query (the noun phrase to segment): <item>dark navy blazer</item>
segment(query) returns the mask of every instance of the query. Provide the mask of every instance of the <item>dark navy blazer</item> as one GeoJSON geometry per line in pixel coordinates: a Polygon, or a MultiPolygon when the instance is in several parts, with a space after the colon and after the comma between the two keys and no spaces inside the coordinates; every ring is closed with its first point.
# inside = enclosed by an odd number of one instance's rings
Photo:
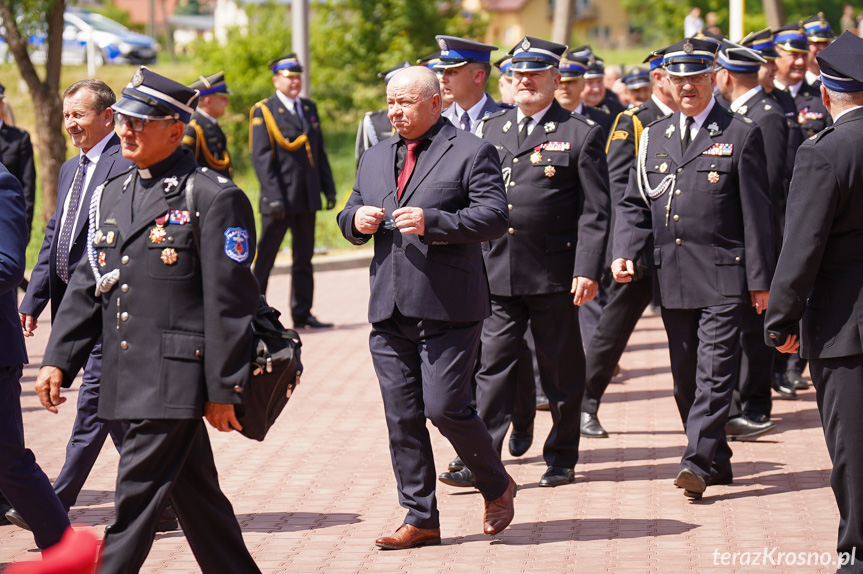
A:
{"type": "MultiPolygon", "coordinates": [[[[55,212],[45,227],[45,237],[25,295],[19,308],[20,312],[37,317],[41,314],[50,299],[53,320],[66,289],[66,284],[57,276],[56,266],[57,246],[64,204],[73,182],[79,161],[79,154],[61,165],[57,197],[57,206],[55,212]]],[[[78,217],[73,233],[74,241],[71,246],[69,257],[69,273],[70,277],[86,249],[87,229],[87,215],[94,190],[107,179],[128,169],[133,163],[122,156],[119,138],[115,133],[108,142],[95,166],[90,168],[94,170],[88,186],[81,200],[78,217]]]]}
{"type": "Polygon", "coordinates": [[[24,194],[21,183],[0,164],[0,339],[3,343],[0,347],[0,366],[9,366],[27,363],[27,355],[20,321],[16,310],[17,300],[16,291],[24,276],[26,243],[28,237],[24,194]]]}
{"type": "Polygon", "coordinates": [[[398,205],[423,208],[425,223],[425,236],[402,233],[381,228],[373,236],[356,234],[353,226],[354,214],[362,206],[386,207],[388,216],[396,206],[396,149],[400,138],[398,134],[372,147],[362,156],[353,192],[344,209],[337,217],[342,233],[350,242],[359,245],[374,237],[375,252],[370,268],[371,292],[369,306],[369,322],[378,322],[390,318],[396,308],[406,317],[464,322],[480,321],[490,314],[489,289],[481,252],[481,242],[501,237],[507,227],[507,206],[498,154],[494,146],[447,122],[443,125],[418,163],[398,205]]]}

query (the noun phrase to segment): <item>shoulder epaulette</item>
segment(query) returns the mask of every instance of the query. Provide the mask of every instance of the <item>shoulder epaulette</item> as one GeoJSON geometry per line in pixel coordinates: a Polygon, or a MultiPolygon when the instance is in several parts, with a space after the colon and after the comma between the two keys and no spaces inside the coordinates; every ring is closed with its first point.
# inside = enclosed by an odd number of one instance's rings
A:
{"type": "Polygon", "coordinates": [[[834,128],[832,125],[809,137],[808,136],[808,140],[816,143],[826,135],[834,130],[834,128]]]}
{"type": "Polygon", "coordinates": [[[480,121],[486,121],[500,116],[504,114],[512,108],[508,108],[510,109],[499,110],[489,115],[485,116],[482,118],[480,118],[480,121]]]}
{"type": "Polygon", "coordinates": [[[664,116],[664,117],[656,119],[648,124],[647,127],[652,127],[653,125],[658,123],[662,121],[671,117],[672,116],[664,116]]]}
{"type": "Polygon", "coordinates": [[[573,111],[570,113],[571,117],[579,120],[591,127],[597,125],[595,121],[582,114],[573,111]]]}
{"type": "Polygon", "coordinates": [[[206,167],[197,167],[197,173],[203,176],[216,183],[221,187],[226,187],[230,185],[235,185],[231,179],[225,177],[214,170],[206,167]]]}

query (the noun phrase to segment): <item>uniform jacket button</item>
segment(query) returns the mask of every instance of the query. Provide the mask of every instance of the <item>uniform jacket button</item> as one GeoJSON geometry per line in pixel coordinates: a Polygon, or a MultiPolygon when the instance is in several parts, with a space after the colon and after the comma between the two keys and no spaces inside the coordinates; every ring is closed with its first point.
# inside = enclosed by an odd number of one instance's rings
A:
{"type": "Polygon", "coordinates": [[[121,259],[121,264],[128,264],[128,263],[130,259],[128,255],[123,255],[121,259]]]}
{"type": "Polygon", "coordinates": [[[195,355],[196,357],[200,357],[201,355],[202,354],[200,349],[196,349],[195,351],[195,355]]]}
{"type": "Polygon", "coordinates": [[[123,284],[120,289],[121,289],[121,292],[126,293],[129,291],[129,285],[127,284],[123,284]]]}
{"type": "Polygon", "coordinates": [[[513,206],[512,204],[508,204],[508,210],[511,211],[513,210],[513,206]]]}
{"type": "Polygon", "coordinates": [[[517,184],[513,181],[511,181],[509,185],[511,186],[509,187],[513,187],[517,184]]]}
{"type": "Polygon", "coordinates": [[[124,322],[128,320],[129,316],[128,312],[123,312],[120,317],[123,322],[124,320],[124,322]]]}
{"type": "Polygon", "coordinates": [[[239,385],[236,385],[233,390],[234,390],[235,393],[242,393],[243,389],[243,387],[239,385]]]}
{"type": "Polygon", "coordinates": [[[682,245],[682,239],[678,238],[675,241],[676,245],[682,245]]]}
{"type": "Polygon", "coordinates": [[[510,235],[514,235],[515,231],[515,229],[510,227],[508,230],[508,232],[510,235]]]}
{"type": "Polygon", "coordinates": [[[741,260],[742,259],[738,256],[735,257],[735,262],[740,262],[741,260]]]}
{"type": "Polygon", "coordinates": [[[675,190],[675,195],[679,196],[681,194],[681,190],[677,189],[679,190],[675,190]]]}
{"type": "Polygon", "coordinates": [[[673,217],[674,222],[675,221],[679,221],[679,215],[675,214],[673,217]]]}
{"type": "Polygon", "coordinates": [[[513,158],[512,163],[516,164],[519,163],[519,159],[517,158],[513,158]]]}
{"type": "Polygon", "coordinates": [[[127,342],[125,341],[121,341],[120,344],[120,348],[123,350],[127,350],[129,346],[127,342]]]}

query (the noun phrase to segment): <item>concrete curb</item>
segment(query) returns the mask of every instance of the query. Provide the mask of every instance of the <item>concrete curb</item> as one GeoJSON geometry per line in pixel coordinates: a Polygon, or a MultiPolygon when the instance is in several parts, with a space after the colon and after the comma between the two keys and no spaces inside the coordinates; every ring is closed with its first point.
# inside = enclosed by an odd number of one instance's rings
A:
{"type": "MultiPolygon", "coordinates": [[[[319,272],[368,267],[373,257],[373,249],[369,248],[362,248],[348,252],[320,255],[314,255],[312,261],[315,272],[319,272]]],[[[274,266],[270,275],[287,274],[291,273],[291,254],[288,249],[279,253],[274,266]]]]}

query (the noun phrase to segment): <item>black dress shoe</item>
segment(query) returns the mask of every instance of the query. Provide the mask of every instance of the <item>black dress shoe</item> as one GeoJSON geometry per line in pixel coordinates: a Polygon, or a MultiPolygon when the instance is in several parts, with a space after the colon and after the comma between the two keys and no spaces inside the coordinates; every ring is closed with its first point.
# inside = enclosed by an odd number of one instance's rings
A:
{"type": "Polygon", "coordinates": [[[475,478],[473,472],[466,467],[461,470],[456,472],[444,472],[439,475],[439,480],[445,484],[456,487],[471,488],[476,486],[475,478]]]}
{"type": "Polygon", "coordinates": [[[308,329],[312,328],[317,329],[325,329],[332,328],[334,325],[331,323],[327,323],[320,321],[313,316],[309,316],[308,318],[304,320],[294,321],[294,329],[308,329]]]}
{"type": "Polygon", "coordinates": [[[772,384],[773,389],[779,396],[778,398],[786,400],[795,400],[798,398],[794,387],[787,382],[782,374],[775,373],[772,384]]]}
{"type": "Polygon", "coordinates": [[[464,462],[459,458],[461,457],[457,457],[451,461],[448,465],[448,470],[451,472],[456,472],[461,470],[465,468],[464,462]]]}
{"type": "Polygon", "coordinates": [[[761,413],[754,413],[744,412],[743,414],[750,420],[756,423],[764,423],[770,421],[770,415],[761,413]]]}
{"type": "Polygon", "coordinates": [[[729,485],[733,483],[733,476],[730,471],[726,473],[714,473],[712,469],[710,477],[706,481],[706,486],[723,485],[729,485]]]}
{"type": "Polygon", "coordinates": [[[706,483],[703,478],[687,468],[683,468],[679,473],[675,481],[675,485],[684,489],[684,496],[697,500],[701,499],[706,488],[706,483]]]}
{"type": "Polygon", "coordinates": [[[31,529],[27,523],[23,518],[14,508],[10,508],[5,514],[5,518],[12,524],[26,530],[30,531],[31,529]]]}
{"type": "Polygon", "coordinates": [[[756,423],[743,415],[728,419],[725,429],[727,441],[749,441],[775,430],[776,426],[775,423],[769,421],[760,423],[756,423]]]}
{"type": "Polygon", "coordinates": [[[608,434],[599,422],[597,414],[593,413],[582,412],[581,415],[580,432],[582,437],[593,438],[608,438],[608,434]]]}
{"type": "Polygon", "coordinates": [[[509,444],[509,451],[512,456],[519,457],[525,454],[529,449],[533,441],[533,433],[521,432],[513,430],[510,437],[509,444]]]}
{"type": "Polygon", "coordinates": [[[573,469],[556,466],[549,466],[546,472],[544,473],[539,482],[539,486],[544,487],[554,487],[574,482],[575,478],[573,469]]]}
{"type": "Polygon", "coordinates": [[[789,370],[785,372],[784,378],[787,384],[797,390],[806,390],[809,386],[808,382],[804,379],[801,372],[794,370],[789,370]]]}
{"type": "Polygon", "coordinates": [[[536,399],[536,409],[543,411],[549,411],[550,407],[548,398],[542,392],[537,392],[536,399]]]}

